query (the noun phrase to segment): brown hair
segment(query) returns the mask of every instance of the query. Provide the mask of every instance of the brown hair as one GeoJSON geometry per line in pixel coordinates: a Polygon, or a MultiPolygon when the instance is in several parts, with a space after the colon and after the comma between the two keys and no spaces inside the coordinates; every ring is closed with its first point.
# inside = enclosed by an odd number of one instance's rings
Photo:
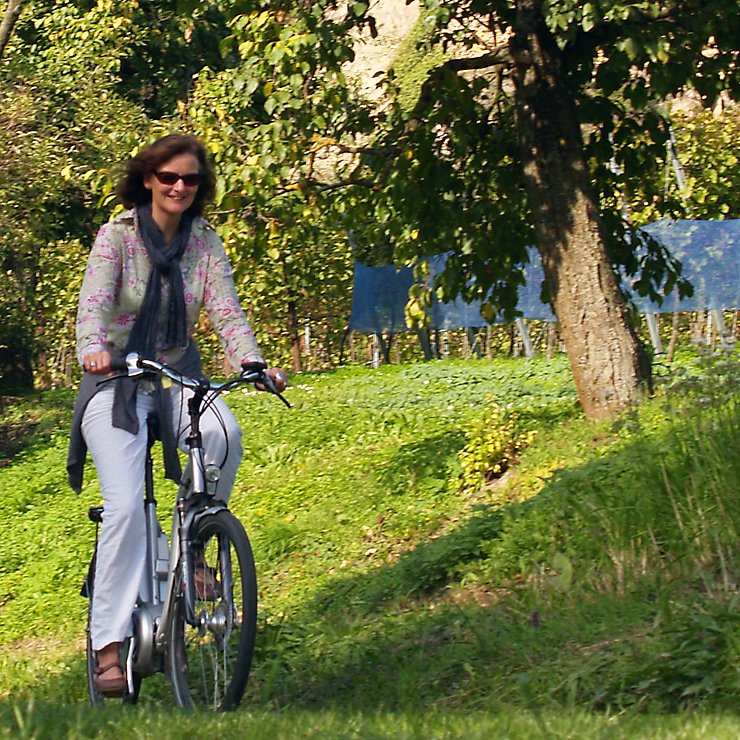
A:
{"type": "Polygon", "coordinates": [[[151,201],[151,191],[146,188],[144,182],[145,177],[154,173],[160,166],[174,157],[186,153],[192,154],[198,159],[201,181],[194,200],[187,213],[192,216],[200,216],[206,203],[212,198],[215,190],[215,175],[204,145],[195,136],[184,134],[169,134],[159,139],[140,151],[126,163],[122,176],[116,188],[116,194],[126,208],[131,208],[151,201]]]}

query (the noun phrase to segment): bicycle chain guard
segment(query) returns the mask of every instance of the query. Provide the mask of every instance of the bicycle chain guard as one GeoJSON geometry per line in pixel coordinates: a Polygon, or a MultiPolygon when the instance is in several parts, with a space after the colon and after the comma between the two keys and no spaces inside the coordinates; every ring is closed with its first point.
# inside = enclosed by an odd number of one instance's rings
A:
{"type": "Polygon", "coordinates": [[[162,616],[162,605],[145,604],[135,607],[133,614],[133,631],[134,635],[133,670],[142,677],[153,675],[161,670],[162,654],[156,649],[155,642],[156,626],[162,616]]]}

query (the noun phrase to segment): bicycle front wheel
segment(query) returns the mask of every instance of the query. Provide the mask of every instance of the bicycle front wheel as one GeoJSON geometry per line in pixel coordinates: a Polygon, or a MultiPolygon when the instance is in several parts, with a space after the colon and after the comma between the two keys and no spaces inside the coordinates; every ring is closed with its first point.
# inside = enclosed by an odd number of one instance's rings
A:
{"type": "Polygon", "coordinates": [[[194,609],[196,625],[188,624],[186,620],[185,598],[180,585],[168,627],[167,667],[177,703],[184,708],[201,708],[219,711],[234,709],[240,702],[245,689],[254,650],[257,613],[257,589],[254,559],[249,541],[242,525],[230,512],[223,510],[213,514],[205,515],[194,524],[191,536],[193,571],[191,577],[196,585],[194,609]]]}

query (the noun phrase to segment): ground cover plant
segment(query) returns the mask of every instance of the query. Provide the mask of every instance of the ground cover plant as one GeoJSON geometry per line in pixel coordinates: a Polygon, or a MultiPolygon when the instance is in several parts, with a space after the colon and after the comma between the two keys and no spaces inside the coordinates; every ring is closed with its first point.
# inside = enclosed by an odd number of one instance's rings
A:
{"type": "Polygon", "coordinates": [[[260,626],[255,667],[243,708],[236,717],[190,720],[177,713],[164,680],[147,679],[136,710],[93,712],[85,706],[82,630],[86,605],[78,594],[94,535],[84,511],[99,499],[93,470],[88,471],[82,496],[67,492],[64,467],[71,396],[60,392],[6,400],[0,421],[13,432],[4,439],[0,507],[5,546],[0,566],[0,737],[197,737],[259,735],[321,737],[725,737],[737,735],[737,721],[725,711],[737,703],[740,632],[736,610],[739,453],[736,355],[686,358],[664,371],[657,397],[614,422],[587,423],[579,413],[566,360],[449,361],[368,369],[355,367],[293,377],[288,395],[295,408],[286,410],[264,394],[234,392],[227,399],[244,426],[245,459],[231,503],[253,539],[261,581],[260,626]]]}

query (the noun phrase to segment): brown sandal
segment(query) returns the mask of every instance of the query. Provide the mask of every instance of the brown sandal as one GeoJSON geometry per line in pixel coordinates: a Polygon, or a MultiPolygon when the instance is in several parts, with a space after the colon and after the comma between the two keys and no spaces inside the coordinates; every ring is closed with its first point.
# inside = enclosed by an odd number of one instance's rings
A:
{"type": "Polygon", "coordinates": [[[125,676],[119,663],[112,662],[104,666],[99,666],[95,668],[93,682],[98,692],[107,697],[119,697],[127,690],[127,684],[125,676]],[[101,677],[112,668],[118,668],[121,672],[121,677],[105,679],[101,677]]]}
{"type": "Polygon", "coordinates": [[[217,572],[215,568],[206,566],[202,561],[195,564],[194,573],[194,586],[196,599],[207,601],[216,601],[221,595],[221,588],[216,576],[217,572]]]}

